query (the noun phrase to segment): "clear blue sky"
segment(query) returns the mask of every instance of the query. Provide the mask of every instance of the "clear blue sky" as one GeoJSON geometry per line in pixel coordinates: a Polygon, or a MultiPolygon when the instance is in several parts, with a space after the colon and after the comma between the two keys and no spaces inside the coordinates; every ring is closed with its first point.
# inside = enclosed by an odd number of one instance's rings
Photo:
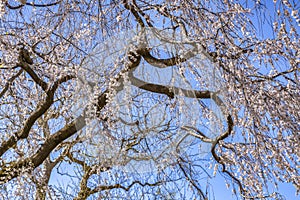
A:
{"type": "MultiPolygon", "coordinates": [[[[218,175],[210,182],[214,189],[215,199],[218,200],[228,200],[235,199],[230,190],[232,189],[227,189],[225,185],[224,178],[219,175],[218,175]]],[[[291,184],[283,183],[284,184],[280,184],[280,192],[281,192],[285,195],[287,200],[289,200],[300,199],[299,196],[295,198],[295,190],[293,186],[291,184]]],[[[57,174],[54,170],[53,173],[51,177],[50,183],[56,185],[60,182],[67,185],[69,182],[70,184],[70,179],[65,177],[64,178],[66,179],[62,180],[62,176],[57,174]]],[[[263,32],[263,36],[267,38],[272,38],[273,36],[271,31],[266,28],[268,26],[264,26],[264,29],[259,30],[263,32]]],[[[272,0],[266,1],[267,3],[268,10],[272,16],[273,10],[273,4],[272,0]]],[[[256,19],[254,15],[254,24],[257,23],[257,17],[256,19]]],[[[70,168],[70,166],[65,166],[66,168],[70,168]]]]}

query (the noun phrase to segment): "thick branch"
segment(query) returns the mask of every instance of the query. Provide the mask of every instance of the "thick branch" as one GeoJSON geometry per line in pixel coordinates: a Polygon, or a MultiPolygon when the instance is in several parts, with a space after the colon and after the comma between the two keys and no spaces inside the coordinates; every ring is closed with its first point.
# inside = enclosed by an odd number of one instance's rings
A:
{"type": "Polygon", "coordinates": [[[12,134],[14,135],[9,138],[9,139],[1,144],[0,149],[0,156],[2,156],[7,150],[15,145],[19,139],[22,139],[27,138],[31,128],[37,119],[45,113],[53,103],[54,94],[60,84],[74,78],[74,76],[69,75],[71,76],[67,76],[63,77],[55,82],[50,90],[46,92],[47,96],[43,103],[39,104],[37,108],[28,118],[24,123],[24,127],[20,130],[12,134]]]}
{"type": "Polygon", "coordinates": [[[125,0],[123,2],[125,8],[131,12],[134,16],[141,27],[145,27],[145,25],[141,17],[138,13],[134,7],[135,6],[129,3],[127,2],[129,1],[125,0]]]}
{"type": "Polygon", "coordinates": [[[56,5],[60,3],[62,1],[53,2],[55,3],[43,4],[36,4],[32,2],[24,4],[21,4],[17,6],[13,6],[8,3],[8,1],[6,1],[6,5],[8,8],[13,10],[18,9],[24,6],[25,5],[36,7],[47,7],[56,5]]]}
{"type": "Polygon", "coordinates": [[[218,98],[215,92],[213,92],[206,90],[205,91],[193,90],[182,89],[174,86],[167,86],[156,84],[146,82],[137,78],[132,75],[130,75],[130,80],[133,85],[141,89],[143,89],[152,92],[162,94],[164,94],[170,97],[170,98],[174,98],[175,95],[181,95],[190,98],[208,99],[212,99],[215,100],[218,105],[223,105],[222,101],[218,98]]]}
{"type": "MultiPolygon", "coordinates": [[[[7,167],[4,167],[0,172],[0,182],[5,182],[10,180],[16,177],[21,173],[24,168],[33,169],[40,165],[48,156],[61,142],[70,137],[80,130],[86,125],[85,118],[85,114],[83,114],[66,126],[54,134],[49,137],[37,152],[37,153],[30,157],[24,160],[14,163],[7,167]]],[[[38,109],[34,114],[33,112],[34,117],[31,117],[27,125],[21,130],[19,134],[15,133],[10,139],[2,144],[0,150],[0,155],[2,155],[10,148],[17,143],[18,139],[27,137],[32,126],[36,119],[42,115],[52,104],[52,102],[49,107],[44,106],[42,110],[44,112],[38,111],[42,109],[38,109]]],[[[52,87],[51,90],[47,91],[47,99],[49,96],[52,97],[49,101],[53,102],[54,93],[60,84],[74,77],[75,76],[70,75],[62,78],[55,82],[52,87]]],[[[107,90],[99,96],[98,101],[97,107],[99,111],[107,104],[107,96],[110,90],[107,90]]],[[[140,62],[140,58],[137,58],[135,62],[131,62],[126,68],[128,71],[133,69],[138,66],[140,62]]],[[[122,81],[122,77],[117,77],[117,81],[122,81]]],[[[116,88],[121,91],[122,87],[116,88]]],[[[43,105],[46,104],[50,104],[46,101],[43,105]]]]}
{"type": "Polygon", "coordinates": [[[182,63],[195,56],[197,52],[194,48],[183,55],[177,55],[177,56],[165,59],[158,59],[151,55],[148,48],[144,48],[142,49],[137,51],[147,62],[153,66],[160,68],[164,68],[182,63]]]}
{"type": "Polygon", "coordinates": [[[35,82],[37,84],[45,91],[46,91],[48,87],[47,83],[44,82],[34,71],[26,62],[21,62],[19,65],[26,71],[35,82]]]}
{"type": "Polygon", "coordinates": [[[189,134],[195,137],[200,139],[202,141],[208,143],[213,143],[214,141],[213,139],[209,138],[203,133],[199,130],[191,126],[182,126],[181,129],[188,131],[190,131],[190,133],[189,134]],[[192,130],[196,132],[198,133],[196,134],[192,132],[191,131],[192,130]]]}
{"type": "Polygon", "coordinates": [[[46,159],[53,149],[57,146],[64,140],[71,136],[78,131],[82,129],[85,125],[85,117],[81,116],[80,116],[70,124],[65,126],[64,128],[54,134],[46,140],[46,141],[36,153],[31,157],[25,159],[16,163],[12,163],[10,166],[3,168],[0,172],[0,182],[5,182],[10,180],[16,177],[22,172],[22,168],[27,168],[27,170],[33,168],[33,169],[40,165],[46,159]]]}

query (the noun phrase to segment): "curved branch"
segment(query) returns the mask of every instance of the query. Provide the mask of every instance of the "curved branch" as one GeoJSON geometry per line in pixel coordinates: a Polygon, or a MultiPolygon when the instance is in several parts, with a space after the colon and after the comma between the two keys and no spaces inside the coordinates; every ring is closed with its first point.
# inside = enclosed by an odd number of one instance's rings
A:
{"type": "Polygon", "coordinates": [[[36,7],[46,7],[53,6],[57,5],[63,1],[57,1],[57,2],[45,4],[37,4],[32,2],[30,3],[26,3],[26,5],[36,7]]]}
{"type": "Polygon", "coordinates": [[[6,1],[6,5],[8,8],[13,10],[18,9],[24,6],[25,5],[21,4],[17,6],[12,6],[7,2],[9,1],[6,1]]]}
{"type": "Polygon", "coordinates": [[[14,133],[13,134],[7,141],[3,142],[0,146],[0,158],[7,150],[15,145],[19,139],[22,139],[27,138],[31,128],[37,119],[45,113],[50,107],[53,103],[54,98],[54,94],[60,84],[74,78],[74,76],[70,75],[68,76],[63,77],[55,82],[50,90],[46,91],[47,95],[47,96],[43,103],[39,105],[38,106],[36,110],[31,114],[25,122],[24,125],[23,129],[20,130],[14,133]]]}
{"type": "Polygon", "coordinates": [[[61,3],[61,1],[53,2],[55,3],[43,4],[36,4],[32,2],[31,3],[21,4],[17,6],[13,6],[8,3],[8,1],[6,1],[6,6],[10,9],[15,10],[21,8],[25,5],[36,7],[47,7],[56,5],[60,3],[61,3]]]}
{"type": "Polygon", "coordinates": [[[208,143],[213,143],[214,141],[214,140],[209,138],[199,130],[193,127],[189,126],[184,126],[180,128],[187,131],[190,131],[191,129],[197,132],[199,134],[196,134],[192,132],[190,134],[195,137],[200,139],[202,141],[208,143]]]}
{"type": "Polygon", "coordinates": [[[103,185],[97,187],[91,191],[91,194],[101,191],[115,189],[119,188],[125,190],[125,191],[129,191],[133,186],[137,184],[143,186],[143,187],[146,186],[157,186],[162,184],[162,182],[160,181],[154,183],[150,183],[146,182],[147,183],[142,183],[139,181],[135,181],[130,184],[130,185],[126,187],[120,184],[110,185],[107,186],[103,185]]]}
{"type": "Polygon", "coordinates": [[[156,58],[150,54],[149,49],[145,48],[144,49],[138,50],[137,53],[139,53],[147,62],[153,66],[160,68],[164,68],[182,63],[195,56],[197,51],[194,50],[196,50],[195,48],[189,51],[183,55],[178,55],[174,57],[165,59],[160,59],[156,58]]]}
{"type": "Polygon", "coordinates": [[[24,48],[21,48],[19,54],[19,64],[16,64],[26,71],[37,84],[45,91],[46,91],[48,87],[47,83],[46,83],[31,69],[30,65],[34,63],[33,62],[28,51],[24,48]]]}
{"type": "Polygon", "coordinates": [[[80,200],[85,199],[89,196],[93,194],[97,193],[101,191],[116,189],[122,189],[126,191],[129,191],[133,186],[137,184],[142,186],[143,187],[148,186],[152,187],[154,186],[158,186],[162,184],[163,183],[159,181],[154,183],[150,183],[146,182],[147,183],[142,183],[139,181],[134,181],[128,186],[127,187],[120,184],[108,185],[101,185],[93,189],[90,189],[90,188],[86,186],[85,189],[85,191],[79,194],[78,195],[74,200],[80,200]]]}
{"type": "Polygon", "coordinates": [[[240,181],[231,173],[227,170],[224,162],[221,158],[221,157],[217,155],[216,151],[216,147],[219,143],[222,139],[223,140],[229,136],[233,129],[234,123],[233,125],[233,120],[231,116],[232,115],[228,115],[227,120],[227,124],[228,126],[227,131],[218,137],[217,138],[213,144],[211,150],[211,154],[212,152],[213,157],[217,162],[217,163],[221,164],[222,168],[222,172],[226,173],[228,175],[238,184],[241,194],[245,194],[245,190],[244,190],[242,185],[240,181]]]}

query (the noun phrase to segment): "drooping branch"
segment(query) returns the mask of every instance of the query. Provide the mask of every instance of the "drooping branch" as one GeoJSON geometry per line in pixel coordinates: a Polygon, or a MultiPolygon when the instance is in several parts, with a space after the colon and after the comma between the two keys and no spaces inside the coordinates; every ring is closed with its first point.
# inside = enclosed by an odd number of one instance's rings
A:
{"type": "MultiPolygon", "coordinates": [[[[19,6],[13,6],[8,3],[8,1],[6,1],[6,6],[10,9],[14,10],[19,9],[23,7],[25,5],[36,7],[46,7],[58,5],[61,1],[53,2],[55,3],[43,4],[37,4],[32,2],[18,5],[19,6]]],[[[26,0],[25,1],[26,3],[26,0]]]]}
{"type": "Polygon", "coordinates": [[[194,188],[196,188],[196,189],[202,198],[202,199],[207,200],[206,195],[205,197],[204,193],[200,187],[198,187],[194,180],[192,180],[190,176],[189,176],[184,168],[184,164],[183,166],[182,162],[185,162],[183,158],[181,157],[177,158],[179,159],[178,163],[179,167],[188,181],[191,183],[194,188]]]}
{"type": "Polygon", "coordinates": [[[213,99],[216,103],[218,105],[223,107],[223,103],[221,99],[217,96],[217,92],[215,92],[207,90],[202,91],[198,90],[189,90],[180,88],[173,86],[167,86],[156,84],[146,82],[135,77],[131,74],[129,76],[132,84],[137,87],[151,92],[162,94],[169,96],[170,98],[174,98],[176,94],[177,95],[181,95],[189,98],[208,99],[213,99]]]}
{"type": "Polygon", "coordinates": [[[211,150],[212,155],[216,162],[220,164],[221,164],[222,168],[222,172],[223,172],[232,178],[233,181],[238,184],[241,194],[245,194],[246,191],[244,189],[241,182],[231,173],[227,170],[225,164],[226,164],[218,154],[217,156],[216,149],[217,145],[219,145],[219,142],[227,138],[231,133],[233,129],[234,124],[231,115],[228,115],[227,118],[227,131],[222,134],[219,136],[217,138],[212,145],[211,150]]]}

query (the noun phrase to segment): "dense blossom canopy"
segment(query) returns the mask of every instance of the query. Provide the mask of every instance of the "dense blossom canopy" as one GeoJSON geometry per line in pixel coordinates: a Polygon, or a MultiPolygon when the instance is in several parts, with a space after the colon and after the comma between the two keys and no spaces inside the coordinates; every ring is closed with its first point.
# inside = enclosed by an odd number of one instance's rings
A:
{"type": "Polygon", "coordinates": [[[221,177],[226,185],[238,199],[284,199],[277,187],[280,183],[290,183],[298,193],[300,189],[300,83],[299,2],[291,0],[217,0],[213,1],[199,0],[150,1],[136,0],[113,1],[77,0],[31,0],[25,1],[1,0],[0,8],[0,199],[9,199],[120,199],[213,199],[218,189],[210,181],[216,176],[221,177]]]}

